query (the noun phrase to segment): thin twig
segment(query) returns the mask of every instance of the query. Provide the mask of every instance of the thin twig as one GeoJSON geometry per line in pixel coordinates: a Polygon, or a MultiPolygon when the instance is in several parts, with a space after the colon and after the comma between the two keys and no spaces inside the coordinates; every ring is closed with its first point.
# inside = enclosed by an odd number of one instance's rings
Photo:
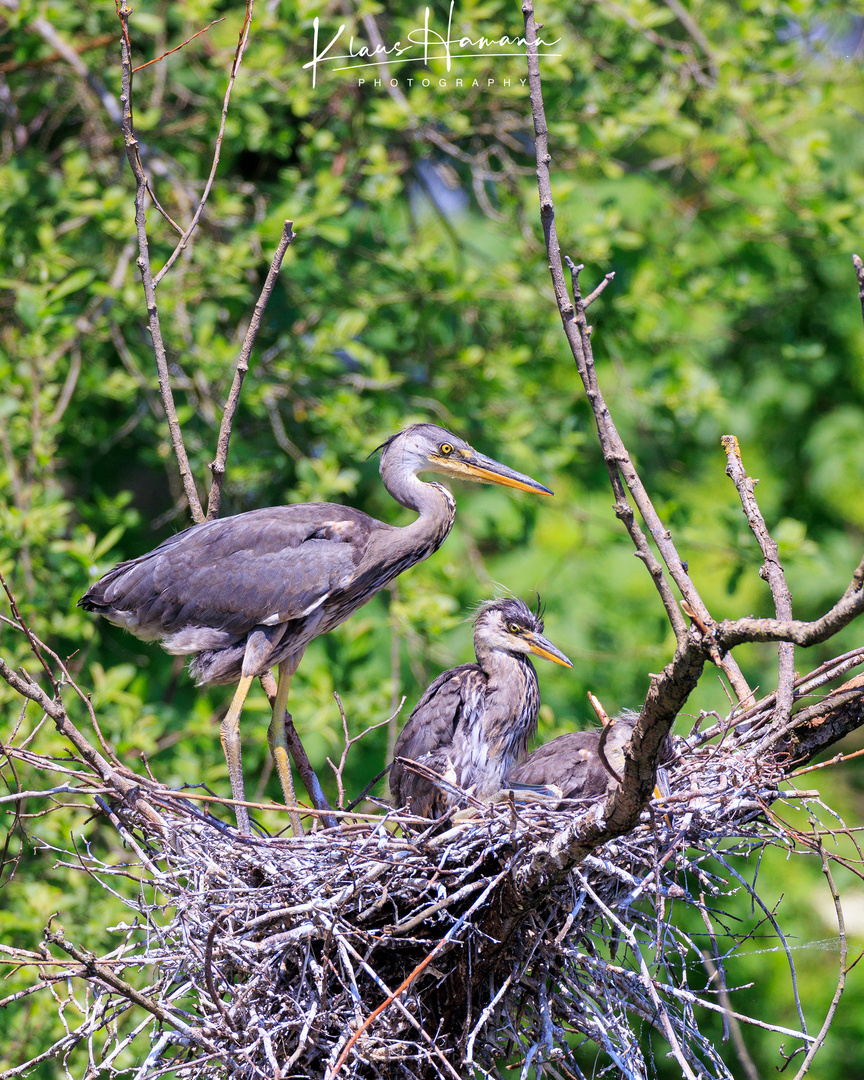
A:
{"type": "Polygon", "coordinates": [[[161,269],[153,279],[153,287],[154,291],[186,246],[200,219],[210,194],[220,159],[231,95],[242,62],[250,31],[254,0],[246,0],[244,17],[229,76],[227,88],[224,96],[219,129],[216,140],[211,168],[201,197],[191,220],[175,248],[161,269]]]}
{"type": "Polygon", "coordinates": [[[273,258],[263,287],[255,306],[241,349],[228,398],[224,409],[217,442],[216,457],[210,465],[212,478],[206,520],[212,520],[218,517],[232,426],[244,379],[248,369],[251,352],[260,327],[261,320],[272,292],[288,247],[295,237],[290,220],[285,220],[282,235],[273,258]]]}
{"type": "Polygon", "coordinates": [[[830,889],[838,923],[838,931],[840,946],[839,973],[837,985],[823,1024],[815,1039],[811,1044],[794,1080],[800,1080],[808,1071],[815,1055],[824,1042],[833,1021],[836,1010],[845,987],[847,954],[848,948],[844,919],[839,894],[831,872],[827,854],[821,841],[817,836],[815,840],[822,862],[822,870],[830,889]]]}
{"type": "Polygon", "coordinates": [[[129,34],[129,20],[131,9],[126,0],[118,0],[117,12],[121,23],[121,95],[122,117],[121,123],[128,160],[136,181],[135,217],[139,251],[137,263],[141,275],[148,315],[148,322],[157,368],[160,393],[168,422],[172,445],[184,490],[193,520],[197,523],[205,519],[189,462],[176,410],[169,374],[166,350],[162,334],[156,298],[156,284],[152,274],[147,231],[146,204],[148,193],[148,183],[141,159],[139,145],[134,134],[132,102],[132,80],[131,45],[129,34]]]}
{"type": "Polygon", "coordinates": [[[199,36],[207,32],[213,26],[225,20],[225,16],[213,20],[205,27],[197,31],[184,41],[177,46],[164,52],[158,56],[144,63],[133,68],[133,74],[159,62],[166,57],[182,49],[193,40],[199,36]]]}
{"type": "Polygon", "coordinates": [[[338,767],[327,757],[327,761],[334,773],[336,778],[338,795],[338,806],[339,810],[344,810],[344,796],[343,775],[348,753],[352,745],[366,736],[369,732],[385,725],[391,725],[392,717],[369,726],[358,735],[353,737],[349,735],[347,720],[343,705],[338,693],[334,692],[333,696],[336,701],[342,723],[343,735],[343,748],[338,767]]]}

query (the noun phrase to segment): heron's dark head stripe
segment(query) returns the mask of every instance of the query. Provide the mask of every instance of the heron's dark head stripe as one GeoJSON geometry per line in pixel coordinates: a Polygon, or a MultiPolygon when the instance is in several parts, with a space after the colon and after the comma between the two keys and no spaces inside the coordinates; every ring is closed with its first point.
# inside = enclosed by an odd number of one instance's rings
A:
{"type": "Polygon", "coordinates": [[[531,632],[542,634],[544,630],[544,623],[542,617],[538,614],[533,613],[525,602],[516,596],[507,598],[486,601],[477,608],[474,620],[475,625],[479,624],[484,618],[495,612],[500,612],[505,623],[513,622],[531,632]]]}
{"type": "Polygon", "coordinates": [[[463,440],[437,425],[429,423],[418,423],[409,426],[391,436],[369,453],[369,457],[378,452],[385,452],[394,441],[407,434],[413,434],[424,435],[436,441],[448,441],[458,448],[467,447],[463,440]]]}

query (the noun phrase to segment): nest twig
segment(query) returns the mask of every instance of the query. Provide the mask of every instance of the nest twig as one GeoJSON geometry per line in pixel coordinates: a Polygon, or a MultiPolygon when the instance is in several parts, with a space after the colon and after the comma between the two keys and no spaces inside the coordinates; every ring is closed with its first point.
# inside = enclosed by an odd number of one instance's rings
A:
{"type": "MultiPolygon", "coordinates": [[[[779,757],[757,758],[749,750],[774,705],[771,698],[727,723],[724,738],[708,744],[699,733],[677,743],[669,798],[650,804],[633,831],[608,842],[563,869],[559,857],[582,822],[603,812],[602,804],[565,810],[507,800],[434,825],[392,810],[376,815],[342,814],[338,828],[314,828],[307,836],[244,838],[175,793],[141,777],[136,797],[110,781],[60,765],[65,781],[53,788],[51,798],[82,797],[101,808],[131,852],[128,863],[108,863],[87,848],[55,853],[61,861],[85,870],[133,912],[111,953],[97,958],[68,930],[49,926],[40,952],[3,949],[4,958],[37,971],[31,992],[53,992],[62,1012],[61,987],[81,979],[95,991],[83,999],[84,1020],[51,1049],[60,1058],[85,1045],[105,1076],[249,1077],[395,1078],[529,1075],[582,1076],[588,1043],[603,1064],[634,1080],[653,1073],[644,1032],[658,1032],[688,1077],[732,1076],[704,1022],[718,1013],[725,1025],[755,1024],[807,1053],[819,1043],[802,1022],[794,1029],[739,1012],[727,975],[734,958],[750,949],[754,926],[738,929],[723,914],[729,892],[749,891],[765,932],[775,933],[788,958],[794,987],[794,964],[778,918],[735,865],[770,845],[823,851],[818,833],[802,838],[781,821],[777,800],[806,798],[818,813],[818,792],[782,792],[789,765],[779,757]],[[682,909],[695,911],[701,930],[695,934],[682,909]],[[123,1051],[141,1043],[134,1069],[123,1051]]],[[[30,748],[5,747],[10,760],[39,760],[30,748]]],[[[821,678],[822,669],[799,682],[805,690],[821,678]]]]}

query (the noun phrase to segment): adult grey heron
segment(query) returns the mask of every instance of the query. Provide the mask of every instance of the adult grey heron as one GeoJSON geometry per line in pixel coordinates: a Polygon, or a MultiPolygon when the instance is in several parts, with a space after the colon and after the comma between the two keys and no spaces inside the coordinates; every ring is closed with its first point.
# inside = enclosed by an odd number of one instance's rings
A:
{"type": "MultiPolygon", "coordinates": [[[[444,485],[419,481],[417,474],[426,471],[551,495],[549,488],[474,450],[468,443],[436,425],[421,423],[404,429],[381,445],[380,475],[389,495],[419,516],[407,526],[393,527],[351,507],[326,503],[297,504],[257,510],[192,526],[163,542],[149,553],[116,566],[93,585],[78,603],[145,640],[158,640],[170,654],[191,655],[190,671],[197,684],[239,683],[220,731],[234,800],[244,801],[239,730],[240,714],[252,680],[278,664],[279,678],[268,740],[287,805],[295,802],[285,731],[286,709],[290,680],[309,642],[344,621],[396,576],[436,551],[453,527],[456,502],[444,485]]],[[[250,832],[246,807],[236,805],[237,822],[242,833],[250,832]]]]}
{"type": "MultiPolygon", "coordinates": [[[[622,779],[625,762],[625,753],[640,713],[628,709],[613,718],[605,728],[565,733],[534,750],[522,763],[509,770],[507,782],[528,786],[557,787],[565,799],[593,800],[604,796],[622,779]],[[606,760],[606,765],[601,758],[601,751],[606,760]]],[[[660,761],[666,761],[672,754],[672,739],[667,735],[660,761]]]]}
{"type": "MultiPolygon", "coordinates": [[[[569,659],[543,636],[544,622],[521,599],[490,600],[481,605],[475,618],[474,642],[477,661],[444,672],[426,689],[396,741],[393,757],[418,761],[450,783],[483,800],[501,789],[505,776],[525,750],[536,729],[540,700],[537,676],[528,653],[571,668],[569,659]]],[[[412,812],[433,819],[446,815],[456,799],[441,787],[395,760],[390,777],[391,792],[397,807],[410,802],[412,812]]]]}

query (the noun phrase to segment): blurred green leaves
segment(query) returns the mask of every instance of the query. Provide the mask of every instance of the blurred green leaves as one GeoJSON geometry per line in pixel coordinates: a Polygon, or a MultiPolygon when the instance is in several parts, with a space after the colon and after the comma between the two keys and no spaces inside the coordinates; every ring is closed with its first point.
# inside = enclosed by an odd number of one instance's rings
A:
{"type": "MultiPolygon", "coordinates": [[[[426,89],[418,67],[390,58],[400,95],[327,68],[313,90],[308,71],[312,24],[367,40],[358,11],[284,2],[257,7],[251,41],[234,93],[217,179],[199,229],[158,291],[175,393],[192,466],[203,490],[239,346],[285,217],[297,230],[261,328],[234,425],[222,513],[293,500],[343,500],[395,524],[409,518],[381,489],[373,447],[410,421],[433,419],[556,490],[553,501],[460,484],[456,527],[442,550],[307,653],[291,691],[295,720],[326,786],[333,787],[324,759],[341,751],[340,693],[353,734],[384,718],[404,693],[407,711],[441,668],[471,659],[470,609],[499,589],[544,597],[549,635],[576,663],[572,673],[541,666],[544,735],[586,722],[589,688],[612,710],[637,703],[673,645],[653,587],[616,520],[590,417],[553,306],[538,215],[524,59],[486,55],[458,71],[484,88],[438,88],[443,61],[426,89]]],[[[735,433],[788,572],[798,616],[818,614],[844,589],[864,539],[864,336],[849,254],[861,244],[864,93],[857,64],[845,59],[861,21],[844,3],[690,3],[701,40],[661,0],[602,0],[538,8],[545,38],[561,41],[542,67],[561,250],[584,263],[587,289],[611,269],[616,279],[591,311],[599,378],[615,418],[715,617],[772,611],[758,556],[723,468],[720,435],[735,433]]],[[[228,789],[216,730],[231,688],[193,689],[179,662],[74,608],[90,579],[188,524],[161,412],[135,260],[132,183],[120,138],[95,96],[36,32],[35,5],[23,4],[0,35],[0,65],[15,111],[0,140],[0,566],[27,617],[92,697],[104,733],[133,768],[144,751],[159,778],[228,789]]],[[[145,167],[166,213],[185,224],[208,171],[243,8],[204,0],[173,6],[147,0],[130,20],[136,64],[174,48],[219,15],[226,20],[135,76],[136,117],[145,167]]],[[[49,907],[92,924],[81,882],[31,853],[5,894],[12,924],[35,936],[49,907]]],[[[115,7],[56,0],[44,14],[115,96],[120,89],[115,7]]],[[[454,32],[520,35],[519,9],[501,0],[459,0],[454,32]]],[[[244,720],[244,753],[250,790],[266,761],[264,700],[257,693],[244,720]]],[[[350,798],[384,763],[384,730],[352,748],[345,777],[350,798]]],[[[375,12],[384,40],[397,41],[422,22],[424,4],[375,12]]],[[[57,842],[82,822],[70,811],[28,821],[27,834],[57,842]]],[[[741,651],[750,682],[769,689],[776,661],[770,648],[741,651]]],[[[150,249],[157,268],[174,247],[176,231],[150,206],[150,249]]],[[[7,662],[37,671],[22,637],[3,624],[0,645],[7,662]]],[[[691,706],[726,710],[719,684],[704,679],[691,706]]],[[[19,703],[1,686],[4,726],[14,724],[19,703]]],[[[64,749],[46,727],[37,735],[45,752],[64,749]]],[[[797,661],[802,671],[835,649],[831,644],[797,661]]],[[[432,20],[446,24],[448,3],[433,2],[432,20]]]]}

